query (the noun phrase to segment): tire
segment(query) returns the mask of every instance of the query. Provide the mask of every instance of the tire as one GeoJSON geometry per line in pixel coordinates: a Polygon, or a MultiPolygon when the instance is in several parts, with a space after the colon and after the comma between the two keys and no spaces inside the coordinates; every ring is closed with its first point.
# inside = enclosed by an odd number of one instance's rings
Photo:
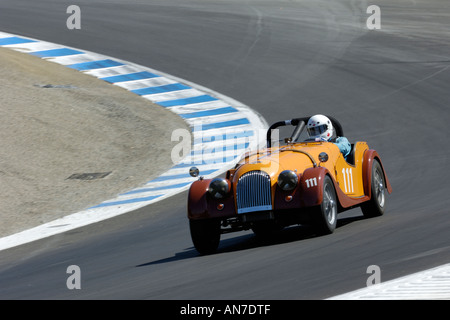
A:
{"type": "Polygon", "coordinates": [[[337,223],[338,204],[336,194],[332,180],[329,176],[325,176],[323,184],[323,196],[322,203],[314,209],[313,215],[313,219],[316,230],[319,235],[325,235],[333,233],[336,227],[337,223]]]}
{"type": "Polygon", "coordinates": [[[369,218],[374,217],[381,216],[384,214],[386,202],[384,173],[379,162],[375,159],[372,166],[371,187],[371,199],[365,203],[361,205],[362,213],[363,211],[364,216],[369,218]]]}
{"type": "Polygon", "coordinates": [[[219,245],[221,232],[220,229],[220,220],[190,220],[189,222],[192,241],[196,249],[200,254],[205,255],[215,253],[219,245]]]}

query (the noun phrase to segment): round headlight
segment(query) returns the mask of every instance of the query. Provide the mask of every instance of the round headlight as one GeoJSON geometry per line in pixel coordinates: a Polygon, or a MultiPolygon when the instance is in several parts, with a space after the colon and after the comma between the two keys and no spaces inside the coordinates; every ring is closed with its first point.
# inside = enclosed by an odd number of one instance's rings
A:
{"type": "Polygon", "coordinates": [[[293,171],[289,170],[285,170],[280,173],[278,177],[278,182],[277,182],[280,188],[285,191],[290,191],[294,189],[297,185],[298,181],[298,177],[296,173],[293,171]]]}
{"type": "Polygon", "coordinates": [[[211,181],[211,182],[209,186],[208,191],[213,198],[217,199],[221,199],[225,197],[229,192],[229,186],[228,182],[224,179],[220,178],[216,178],[211,181]]]}

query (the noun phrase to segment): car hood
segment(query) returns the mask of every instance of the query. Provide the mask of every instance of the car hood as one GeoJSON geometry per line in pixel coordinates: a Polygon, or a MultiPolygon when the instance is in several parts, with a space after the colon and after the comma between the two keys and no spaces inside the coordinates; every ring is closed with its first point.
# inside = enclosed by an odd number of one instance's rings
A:
{"type": "Polygon", "coordinates": [[[322,152],[326,152],[329,156],[329,161],[334,163],[339,152],[338,148],[334,144],[325,142],[312,143],[296,145],[267,149],[251,154],[247,154],[244,159],[239,162],[233,178],[235,183],[243,175],[248,172],[257,170],[265,172],[270,176],[272,183],[276,183],[277,178],[280,173],[285,170],[291,170],[300,173],[307,169],[319,164],[318,155],[322,152]]]}

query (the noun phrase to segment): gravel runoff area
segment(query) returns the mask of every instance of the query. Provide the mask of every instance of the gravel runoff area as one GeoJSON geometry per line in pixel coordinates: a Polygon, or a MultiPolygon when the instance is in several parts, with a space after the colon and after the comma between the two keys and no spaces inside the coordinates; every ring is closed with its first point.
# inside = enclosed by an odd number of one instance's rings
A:
{"type": "Polygon", "coordinates": [[[147,182],[172,166],[171,151],[178,142],[171,142],[172,131],[181,128],[189,129],[185,122],[178,116],[132,93],[91,76],[31,55],[0,47],[0,238],[91,207],[147,182]],[[85,175],[93,173],[99,175],[85,175]]]}

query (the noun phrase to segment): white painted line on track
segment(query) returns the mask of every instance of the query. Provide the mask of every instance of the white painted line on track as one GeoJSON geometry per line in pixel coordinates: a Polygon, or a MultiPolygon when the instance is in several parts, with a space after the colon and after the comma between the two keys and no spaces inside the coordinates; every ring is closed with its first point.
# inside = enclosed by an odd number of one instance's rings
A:
{"type": "Polygon", "coordinates": [[[384,282],[351,292],[329,298],[328,300],[450,300],[450,263],[445,265],[423,271],[399,278],[389,281],[384,282]]]}
{"type": "Polygon", "coordinates": [[[0,251],[117,216],[165,199],[188,189],[196,179],[189,176],[188,171],[190,166],[197,166],[204,177],[209,178],[219,175],[235,165],[246,151],[255,149],[265,141],[265,135],[257,135],[258,131],[264,132],[268,126],[263,118],[247,106],[233,99],[194,83],[127,61],[75,48],[8,33],[0,32],[0,46],[34,55],[46,60],[66,66],[126,89],[182,117],[191,128],[194,139],[191,154],[162,174],[144,185],[87,209],[44,224],[0,239],[0,251]],[[221,139],[211,139],[220,135],[221,139]],[[216,149],[221,151],[214,153],[216,149]]]}

